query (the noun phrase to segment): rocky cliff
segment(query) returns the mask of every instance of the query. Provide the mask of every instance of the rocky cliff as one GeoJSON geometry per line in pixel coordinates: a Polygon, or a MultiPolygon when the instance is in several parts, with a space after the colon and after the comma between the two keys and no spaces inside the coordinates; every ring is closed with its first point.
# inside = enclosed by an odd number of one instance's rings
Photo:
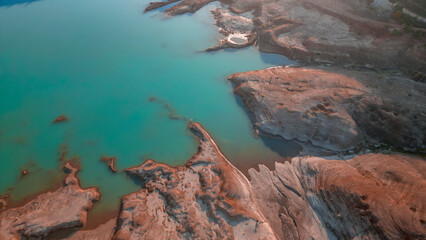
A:
{"type": "Polygon", "coordinates": [[[412,80],[394,71],[383,71],[360,69],[349,69],[333,67],[276,67],[263,70],[234,74],[228,78],[236,86],[234,92],[242,98],[253,117],[254,125],[263,132],[272,135],[278,135],[289,140],[296,139],[302,142],[310,142],[314,145],[335,151],[343,151],[356,148],[365,148],[376,144],[383,143],[410,151],[425,151],[426,147],[426,85],[412,80]]]}

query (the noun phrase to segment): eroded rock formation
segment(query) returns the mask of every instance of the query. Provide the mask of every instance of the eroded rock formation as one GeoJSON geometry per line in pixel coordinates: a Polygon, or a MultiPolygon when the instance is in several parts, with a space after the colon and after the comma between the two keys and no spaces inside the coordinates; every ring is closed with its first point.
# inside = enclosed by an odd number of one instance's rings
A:
{"type": "Polygon", "coordinates": [[[114,157],[101,156],[101,157],[100,161],[105,162],[108,167],[111,171],[115,173],[116,171],[117,173],[116,164],[116,158],[114,157]]]}
{"type": "MultiPolygon", "coordinates": [[[[270,170],[263,165],[259,167],[260,171],[249,170],[251,182],[226,159],[209,135],[199,124],[194,123],[189,126],[200,141],[199,150],[184,166],[172,167],[149,160],[141,165],[125,170],[141,185],[141,190],[122,197],[121,205],[118,218],[110,220],[94,229],[80,231],[67,238],[72,240],[85,239],[102,240],[115,239],[301,239],[424,239],[426,235],[426,190],[426,159],[398,154],[367,154],[343,158],[339,157],[295,157],[290,162],[276,163],[275,170],[270,170]]],[[[67,228],[73,229],[85,224],[87,212],[95,200],[99,199],[99,193],[94,189],[81,189],[75,175],[77,170],[67,163],[65,170],[69,173],[60,189],[54,192],[43,194],[22,207],[6,210],[0,214],[0,239],[16,239],[43,238],[55,230],[67,228]]]]}
{"type": "Polygon", "coordinates": [[[116,228],[115,239],[262,239],[275,239],[275,235],[259,210],[254,201],[249,182],[243,174],[228,162],[205,130],[198,124],[191,124],[190,128],[199,139],[200,144],[198,153],[183,166],[172,167],[149,160],[137,167],[127,169],[128,174],[140,180],[142,190],[122,197],[121,208],[116,228]]]}
{"type": "Polygon", "coordinates": [[[346,160],[325,159],[316,157],[293,158],[291,162],[281,163],[276,163],[275,170],[271,171],[264,166],[260,166],[260,172],[250,169],[251,184],[260,208],[280,239],[426,239],[426,207],[424,201],[426,197],[426,167],[425,160],[420,158],[401,155],[365,154],[346,160]]]}
{"type": "Polygon", "coordinates": [[[95,201],[99,200],[100,196],[99,192],[94,188],[82,189],[79,184],[78,178],[76,177],[77,169],[67,162],[63,170],[68,174],[65,179],[62,187],[55,191],[42,194],[37,197],[33,200],[21,207],[13,208],[0,213],[0,239],[28,239],[45,238],[48,234],[61,229],[71,229],[84,226],[87,218],[87,212],[92,206],[95,201]]]}
{"type": "Polygon", "coordinates": [[[425,151],[426,145],[426,86],[394,72],[385,72],[366,70],[357,70],[331,67],[275,67],[263,70],[234,74],[228,78],[236,85],[235,93],[241,97],[248,108],[253,117],[254,125],[265,133],[273,135],[279,135],[288,140],[296,139],[302,142],[310,142],[314,145],[335,151],[341,151],[382,143],[412,151],[425,151]]]}
{"type": "MultiPolygon", "coordinates": [[[[426,239],[426,190],[426,165],[424,159],[394,154],[367,154],[349,157],[348,161],[340,158],[297,157],[286,163],[277,163],[274,171],[260,165],[260,172],[250,169],[251,182],[226,159],[205,130],[198,124],[191,124],[190,128],[200,141],[199,152],[183,166],[172,167],[149,160],[139,166],[125,170],[141,185],[141,190],[122,197],[121,207],[117,221],[113,219],[93,230],[79,231],[68,239],[319,239],[426,239]]],[[[223,9],[214,9],[213,14],[220,31],[225,37],[217,46],[207,49],[238,48],[256,44],[261,51],[278,53],[305,63],[321,62],[340,67],[279,67],[233,75],[229,78],[236,86],[235,92],[243,99],[253,117],[255,127],[265,133],[312,144],[333,151],[339,152],[359,148],[363,149],[382,143],[409,151],[425,152],[426,146],[426,89],[424,83],[416,82],[393,70],[364,70],[360,66],[398,67],[423,72],[426,65],[426,40],[402,31],[402,26],[388,17],[373,19],[370,9],[371,0],[221,0],[223,9]]],[[[0,212],[0,239],[44,238],[50,233],[60,229],[82,227],[85,223],[88,211],[100,196],[95,188],[81,189],[76,176],[77,170],[68,163],[65,168],[68,174],[62,187],[53,192],[42,194],[24,206],[0,212]]],[[[169,0],[148,4],[146,11],[178,3],[164,12],[170,16],[194,12],[214,0],[169,0]]],[[[103,158],[110,168],[115,171],[114,158],[103,158]]],[[[170,118],[188,120],[174,114],[173,109],[163,102],[170,111],[170,118]]],[[[53,123],[67,121],[66,116],[58,116],[53,123]]],[[[6,206],[6,201],[0,198],[0,210],[6,206]]],[[[66,158],[63,150],[61,159],[66,158]]]]}
{"type": "MultiPolygon", "coordinates": [[[[424,72],[426,49],[426,38],[417,38],[408,32],[403,30],[403,26],[391,19],[390,14],[377,20],[370,4],[374,1],[366,0],[339,0],[335,1],[325,0],[222,0],[223,8],[229,9],[233,14],[222,10],[213,11],[221,32],[227,37],[230,32],[226,30],[232,29],[232,33],[243,35],[248,41],[239,45],[225,37],[216,47],[207,50],[215,50],[230,47],[238,48],[254,44],[262,51],[282,54],[292,59],[308,62],[332,62],[342,64],[370,64],[378,66],[396,66],[414,70],[424,72]],[[396,32],[402,34],[392,34],[396,32]]],[[[171,16],[196,11],[213,0],[183,0],[164,12],[171,16]]],[[[150,10],[154,6],[163,6],[180,0],[175,0],[167,2],[155,2],[150,4],[146,10],[150,10]]],[[[421,28],[415,28],[411,31],[419,31],[425,34],[426,30],[421,28]]]]}

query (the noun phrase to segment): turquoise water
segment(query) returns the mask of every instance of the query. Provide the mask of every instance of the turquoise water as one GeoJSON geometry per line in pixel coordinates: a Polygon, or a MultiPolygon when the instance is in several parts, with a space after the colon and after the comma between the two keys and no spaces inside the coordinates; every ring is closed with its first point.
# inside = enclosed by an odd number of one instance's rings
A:
{"type": "Polygon", "coordinates": [[[12,200],[17,201],[59,182],[61,177],[60,149],[67,148],[67,158],[79,157],[82,169],[79,175],[83,186],[98,186],[103,196],[95,211],[116,208],[120,196],[136,190],[137,186],[123,174],[112,174],[99,159],[103,155],[116,157],[119,170],[142,163],[147,158],[173,165],[182,164],[197,151],[197,142],[187,129],[185,121],[169,119],[169,110],[157,101],[148,101],[152,96],[166,102],[180,115],[201,123],[210,132],[229,159],[238,165],[281,159],[285,155],[294,155],[296,150],[292,145],[279,145],[281,155],[267,147],[264,141],[253,136],[249,118],[232,93],[232,87],[225,77],[231,73],[264,68],[278,64],[290,63],[285,57],[261,54],[254,48],[208,54],[200,51],[216,44],[219,37],[209,12],[216,5],[208,5],[195,14],[166,19],[158,11],[142,14],[144,7],[148,4],[148,0],[41,0],[28,4],[0,5],[0,194],[9,193],[12,200]],[[52,120],[63,114],[70,118],[67,122],[52,124],[52,120]],[[21,179],[20,173],[22,169],[28,169],[31,173],[21,179]]]}

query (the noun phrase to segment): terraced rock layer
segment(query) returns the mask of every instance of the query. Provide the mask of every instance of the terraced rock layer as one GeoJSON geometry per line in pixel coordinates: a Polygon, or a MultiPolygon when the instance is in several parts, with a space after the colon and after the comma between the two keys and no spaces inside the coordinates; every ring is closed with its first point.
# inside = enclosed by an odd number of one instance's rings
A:
{"type": "Polygon", "coordinates": [[[314,157],[293,158],[291,162],[281,163],[276,163],[275,170],[271,171],[264,166],[260,166],[260,172],[250,169],[251,183],[254,194],[264,215],[280,239],[426,239],[426,207],[424,201],[426,197],[426,164],[424,159],[401,155],[365,154],[357,156],[345,161],[340,160],[336,157],[327,159],[314,157]]]}

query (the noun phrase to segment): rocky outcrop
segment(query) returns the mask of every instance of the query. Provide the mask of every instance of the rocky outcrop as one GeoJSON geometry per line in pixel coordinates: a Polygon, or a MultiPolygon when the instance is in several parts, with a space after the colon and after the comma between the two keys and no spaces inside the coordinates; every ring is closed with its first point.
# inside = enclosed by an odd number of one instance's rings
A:
{"type": "MultiPolygon", "coordinates": [[[[224,7],[230,10],[233,15],[223,9],[212,11],[220,32],[226,36],[217,46],[207,49],[209,51],[232,47],[239,48],[251,45],[257,45],[261,51],[282,54],[292,59],[308,62],[331,62],[339,64],[370,64],[383,67],[396,66],[418,71],[424,72],[426,49],[426,38],[416,38],[401,26],[389,17],[383,17],[379,22],[375,17],[371,6],[372,0],[339,0],[335,1],[323,0],[280,0],[276,1],[244,0],[223,0],[224,7]],[[238,36],[244,36],[245,41],[238,43],[228,38],[230,31],[238,36]]],[[[189,12],[194,12],[212,0],[182,0],[176,5],[166,10],[165,13],[172,16],[189,12]]],[[[150,3],[147,10],[159,4],[164,7],[168,2],[150,3]]],[[[412,31],[419,31],[426,35],[426,29],[412,29],[412,31]]]]}
{"type": "Polygon", "coordinates": [[[395,72],[384,72],[368,70],[357,70],[331,67],[306,68],[300,67],[275,67],[263,70],[234,74],[228,78],[236,86],[235,93],[242,98],[253,117],[254,125],[263,132],[272,135],[278,135],[289,140],[296,139],[302,142],[310,142],[314,145],[335,151],[342,151],[382,143],[395,147],[399,147],[409,151],[425,151],[426,145],[426,85],[414,81],[395,72]]]}
{"type": "Polygon", "coordinates": [[[116,158],[114,157],[101,156],[101,157],[100,161],[105,162],[108,167],[111,171],[115,173],[116,171],[117,173],[116,164],[116,158]]]}
{"type": "Polygon", "coordinates": [[[64,115],[60,115],[60,116],[56,118],[51,122],[53,123],[57,123],[64,122],[68,121],[68,118],[64,115]]]}
{"type": "Polygon", "coordinates": [[[116,239],[275,239],[275,235],[255,203],[249,182],[243,174],[228,162],[205,130],[198,124],[193,123],[190,127],[192,131],[199,139],[200,144],[198,153],[183,166],[172,167],[149,160],[137,167],[131,168],[126,170],[128,174],[139,180],[142,190],[123,197],[121,203],[121,208],[114,237],[116,239]]]}
{"type": "Polygon", "coordinates": [[[30,173],[28,170],[24,169],[21,171],[20,178],[22,178],[30,173]]]}
{"type": "Polygon", "coordinates": [[[172,16],[187,13],[193,13],[195,12],[205,5],[214,1],[216,0],[170,0],[166,3],[168,4],[163,4],[160,2],[154,2],[149,4],[145,11],[148,11],[154,7],[154,9],[159,7],[156,6],[165,6],[170,3],[179,2],[179,3],[166,10],[165,11],[166,14],[172,16]]]}
{"type": "Polygon", "coordinates": [[[250,19],[246,17],[232,14],[229,10],[225,10],[219,8],[211,11],[213,16],[216,20],[216,25],[219,27],[219,31],[225,36],[230,34],[237,33],[250,34],[253,32],[254,28],[254,24],[251,19],[250,19]]]}
{"type": "MultiPolygon", "coordinates": [[[[124,170],[141,186],[141,190],[122,197],[119,216],[93,229],[79,231],[67,237],[71,240],[87,239],[96,240],[121,239],[301,239],[424,239],[426,235],[426,206],[423,201],[426,197],[426,166],[425,159],[396,154],[367,154],[344,158],[338,157],[297,157],[286,163],[277,163],[273,171],[262,165],[257,170],[249,169],[250,181],[226,159],[209,135],[199,124],[193,123],[189,127],[199,140],[199,150],[185,165],[174,167],[148,160],[142,165],[124,170]]],[[[67,162],[64,169],[68,174],[62,187],[56,191],[42,194],[22,207],[6,210],[0,214],[0,239],[43,239],[51,232],[61,229],[72,229],[85,225],[88,210],[100,196],[96,189],[81,189],[76,176],[77,170],[67,162]]]]}
{"type": "Polygon", "coordinates": [[[402,67],[419,71],[424,71],[426,50],[423,46],[426,42],[424,38],[417,39],[410,34],[392,35],[392,31],[402,31],[402,26],[393,22],[389,17],[380,21],[370,18],[371,12],[369,5],[372,1],[359,0],[355,1],[343,0],[336,1],[320,0],[305,0],[301,1],[289,0],[268,1],[262,5],[258,18],[254,19],[258,27],[258,46],[261,51],[279,53],[293,59],[308,62],[321,62],[341,64],[368,64],[385,67],[394,66],[402,67]]]}
{"type": "Polygon", "coordinates": [[[24,239],[43,238],[54,231],[62,229],[71,229],[84,226],[87,218],[87,211],[92,207],[93,203],[100,198],[99,192],[94,188],[82,189],[76,176],[77,169],[67,162],[63,170],[68,174],[64,181],[63,186],[55,191],[42,194],[37,197],[33,200],[21,207],[10,209],[0,213],[0,239],[24,239]]]}
{"type": "Polygon", "coordinates": [[[150,11],[156,9],[160,8],[172,3],[180,1],[181,0],[167,0],[169,1],[161,2],[152,2],[145,8],[144,12],[150,11]]]}
{"type": "Polygon", "coordinates": [[[252,20],[246,17],[233,15],[229,10],[220,9],[216,9],[212,11],[213,16],[216,20],[216,24],[219,28],[219,32],[226,37],[220,41],[216,46],[206,49],[206,51],[215,51],[220,49],[231,48],[241,48],[255,44],[256,36],[254,33],[254,24],[252,20]]]}
{"type": "Polygon", "coordinates": [[[426,235],[426,207],[424,203],[426,196],[426,167],[425,160],[420,158],[401,155],[365,154],[348,160],[326,159],[315,157],[293,158],[291,162],[281,163],[276,163],[275,170],[271,171],[264,166],[260,166],[260,172],[250,169],[251,183],[254,194],[260,208],[277,235],[281,239],[424,239],[426,235]]]}

